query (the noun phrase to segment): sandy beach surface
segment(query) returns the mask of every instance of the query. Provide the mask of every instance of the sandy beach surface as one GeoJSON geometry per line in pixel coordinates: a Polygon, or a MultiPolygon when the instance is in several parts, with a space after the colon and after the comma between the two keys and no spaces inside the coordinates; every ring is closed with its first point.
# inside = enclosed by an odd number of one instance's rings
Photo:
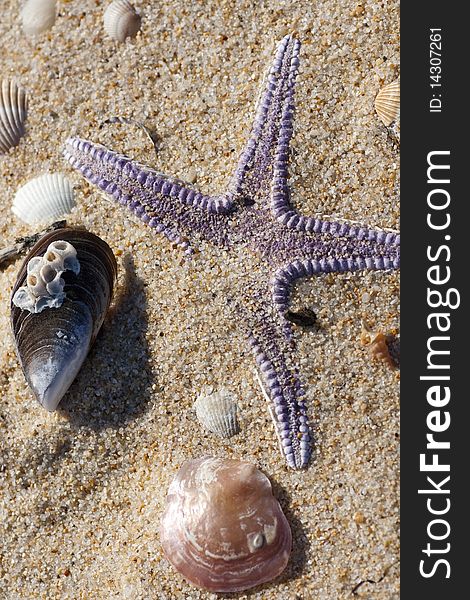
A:
{"type": "MultiPolygon", "coordinates": [[[[255,378],[255,365],[238,324],[230,319],[224,301],[241,262],[253,259],[253,274],[260,265],[255,259],[234,253],[231,257],[205,244],[191,260],[167,240],[106,199],[69,167],[60,154],[66,137],[74,135],[97,141],[183,180],[193,179],[204,193],[224,190],[248,135],[260,86],[278,40],[293,31],[302,42],[301,63],[296,92],[296,119],[290,166],[293,202],[304,214],[339,217],[379,228],[399,229],[398,145],[374,113],[374,99],[379,89],[399,76],[399,2],[374,0],[218,1],[132,1],[143,17],[139,36],[120,45],[105,36],[101,19],[107,3],[94,0],[58,0],[58,17],[52,29],[32,40],[23,33],[18,15],[20,1],[5,0],[0,25],[0,77],[16,79],[29,93],[27,135],[8,154],[0,155],[0,249],[36,229],[22,223],[9,211],[16,189],[43,172],[63,171],[74,184],[78,203],[67,223],[84,226],[107,241],[117,256],[119,273],[114,302],[98,339],[58,411],[49,414],[37,404],[27,386],[16,357],[9,322],[10,294],[21,259],[0,270],[0,599],[214,599],[218,597],[187,584],[164,557],[157,533],[168,487],[184,460],[207,455],[240,458],[255,463],[269,478],[293,531],[293,552],[285,572],[274,582],[226,597],[271,600],[399,599],[399,548],[398,501],[399,436],[399,375],[382,362],[373,360],[360,343],[361,319],[388,335],[397,335],[399,324],[399,275],[388,272],[322,275],[296,284],[292,305],[314,309],[319,325],[311,330],[296,330],[297,352],[315,436],[314,454],[309,469],[296,473],[285,468],[266,406],[255,378]],[[241,434],[224,441],[200,428],[193,409],[195,398],[207,386],[230,389],[239,399],[241,434]],[[158,133],[157,155],[143,133],[130,125],[99,125],[114,114],[141,120],[158,133]]],[[[244,269],[240,268],[238,285],[243,285],[244,269]]]]}

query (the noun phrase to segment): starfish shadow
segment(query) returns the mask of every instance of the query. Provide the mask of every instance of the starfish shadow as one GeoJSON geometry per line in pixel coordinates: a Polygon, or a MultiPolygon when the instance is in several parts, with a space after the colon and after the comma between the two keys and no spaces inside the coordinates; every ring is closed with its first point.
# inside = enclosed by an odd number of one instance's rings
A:
{"type": "Polygon", "coordinates": [[[156,379],[151,367],[146,332],[148,327],[147,304],[144,281],[136,274],[132,256],[128,253],[123,259],[125,274],[124,282],[118,291],[102,329],[79,374],[57,409],[73,426],[99,430],[110,427],[117,428],[136,418],[146,411],[151,397],[151,388],[156,379]]]}

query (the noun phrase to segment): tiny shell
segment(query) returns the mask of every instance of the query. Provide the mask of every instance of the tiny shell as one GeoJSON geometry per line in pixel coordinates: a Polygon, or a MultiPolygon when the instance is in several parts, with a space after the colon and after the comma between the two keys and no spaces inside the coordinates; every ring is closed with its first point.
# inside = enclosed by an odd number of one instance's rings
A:
{"type": "MultiPolygon", "coordinates": [[[[17,354],[25,377],[37,400],[49,411],[54,411],[78,373],[101,327],[110,304],[117,268],[116,261],[109,245],[94,234],[80,229],[62,228],[47,234],[40,239],[31,250],[20,269],[12,294],[11,309],[11,322],[17,354]],[[42,264],[37,259],[45,256],[53,244],[54,253],[60,253],[62,247],[66,251],[65,241],[75,249],[78,265],[73,263],[74,254],[62,255],[64,266],[70,260],[69,268],[62,273],[64,299],[60,306],[34,313],[15,305],[13,301],[18,290],[25,287],[26,278],[42,264]]],[[[24,294],[21,302],[35,301],[24,294]]]]}
{"type": "Polygon", "coordinates": [[[56,17],[56,0],[27,0],[21,12],[22,25],[25,33],[32,36],[39,34],[49,29],[54,25],[56,17]]]}
{"type": "Polygon", "coordinates": [[[378,115],[384,125],[388,127],[399,118],[400,112],[400,80],[397,79],[380,90],[375,100],[375,108],[378,115]]]}
{"type": "Polygon", "coordinates": [[[128,0],[114,0],[107,8],[104,14],[104,28],[107,34],[112,38],[120,42],[124,42],[127,37],[134,37],[140,29],[141,25],[141,17],[128,0]]]}
{"type": "Polygon", "coordinates": [[[16,82],[8,80],[1,81],[0,102],[0,153],[5,153],[11,148],[17,145],[25,132],[24,125],[26,119],[27,109],[27,100],[25,91],[16,84],[16,82]]]}
{"type": "Polygon", "coordinates": [[[207,457],[185,461],[169,488],[167,506],[161,520],[160,537],[165,555],[171,563],[188,581],[197,586],[215,592],[231,592],[245,590],[276,578],[287,566],[292,546],[292,537],[290,527],[278,502],[274,497],[269,479],[252,464],[236,460],[207,457]]]}
{"type": "Polygon", "coordinates": [[[75,204],[73,188],[71,183],[62,173],[55,173],[51,174],[47,173],[31,180],[17,191],[12,206],[12,212],[19,218],[30,225],[56,220],[57,218],[70,213],[75,204]]]}
{"type": "Polygon", "coordinates": [[[362,322],[361,345],[368,347],[369,354],[375,359],[386,363],[393,371],[398,367],[390,354],[387,342],[387,337],[382,332],[378,331],[374,332],[367,324],[364,320],[362,322]]]}
{"type": "Polygon", "coordinates": [[[223,388],[218,391],[207,395],[201,394],[197,399],[194,405],[197,417],[204,427],[223,438],[228,438],[239,432],[239,427],[237,419],[237,405],[234,399],[234,395],[227,390],[223,388]]]}

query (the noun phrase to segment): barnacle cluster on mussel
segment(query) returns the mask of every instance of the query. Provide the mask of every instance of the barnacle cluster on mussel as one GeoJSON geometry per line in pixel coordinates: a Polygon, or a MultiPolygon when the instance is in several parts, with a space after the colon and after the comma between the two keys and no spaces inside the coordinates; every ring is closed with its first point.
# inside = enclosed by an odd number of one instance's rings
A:
{"type": "Polygon", "coordinates": [[[77,258],[77,252],[73,245],[63,240],[56,240],[49,245],[43,256],[35,256],[28,261],[26,269],[27,273],[25,284],[17,289],[12,300],[13,304],[22,310],[27,310],[32,313],[40,313],[46,308],[56,308],[62,305],[65,295],[64,289],[65,281],[61,276],[67,269],[78,275],[80,271],[80,264],[77,258]]]}
{"type": "Polygon", "coordinates": [[[92,233],[79,229],[63,228],[48,233],[37,242],[26,258],[20,270],[12,293],[11,310],[11,323],[18,356],[26,379],[38,401],[49,411],[55,410],[63,396],[77,375],[102,324],[110,304],[117,271],[116,260],[108,244],[92,233]]]}

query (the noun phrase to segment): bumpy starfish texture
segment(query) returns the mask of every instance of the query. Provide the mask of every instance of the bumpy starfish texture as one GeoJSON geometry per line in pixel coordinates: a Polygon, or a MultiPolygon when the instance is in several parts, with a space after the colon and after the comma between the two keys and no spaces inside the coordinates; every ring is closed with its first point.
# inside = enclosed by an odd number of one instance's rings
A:
{"type": "Polygon", "coordinates": [[[399,238],[397,234],[339,222],[325,221],[301,215],[291,206],[288,179],[289,146],[293,130],[294,88],[299,62],[300,42],[291,36],[286,36],[279,44],[257,111],[252,131],[226,194],[207,197],[192,187],[94,143],[76,138],[68,139],[64,155],[85,178],[133,212],[144,222],[190,253],[198,240],[204,240],[230,252],[240,245],[255,252],[261,261],[261,268],[245,287],[240,297],[228,300],[245,325],[248,339],[259,369],[261,383],[274,421],[282,453],[291,468],[304,468],[310,459],[312,442],[302,387],[295,364],[291,324],[286,318],[290,291],[296,279],[325,273],[377,269],[394,269],[399,267],[399,238]]]}

